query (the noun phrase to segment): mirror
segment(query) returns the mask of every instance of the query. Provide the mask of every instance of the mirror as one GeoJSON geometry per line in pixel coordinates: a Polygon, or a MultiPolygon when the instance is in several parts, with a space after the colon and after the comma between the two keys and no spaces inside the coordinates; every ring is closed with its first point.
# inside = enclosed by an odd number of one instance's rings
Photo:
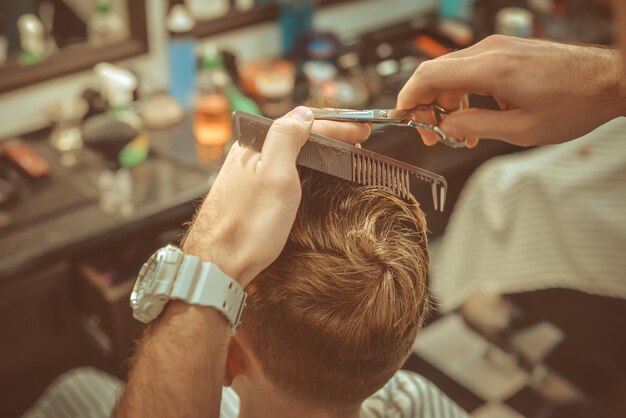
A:
{"type": "Polygon", "coordinates": [[[88,68],[101,61],[114,61],[147,52],[147,44],[145,0],[0,0],[0,92],[2,92],[88,68]]]}

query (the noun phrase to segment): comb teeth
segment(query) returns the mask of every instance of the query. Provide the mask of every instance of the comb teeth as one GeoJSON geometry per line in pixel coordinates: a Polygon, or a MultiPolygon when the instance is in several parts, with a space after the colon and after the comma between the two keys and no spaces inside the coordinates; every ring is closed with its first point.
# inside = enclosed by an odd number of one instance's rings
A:
{"type": "MultiPolygon", "coordinates": [[[[358,154],[352,154],[352,181],[362,185],[375,186],[389,191],[405,199],[409,198],[410,188],[410,173],[406,170],[399,167],[358,154]]],[[[437,186],[433,183],[434,191],[437,186]]]]}

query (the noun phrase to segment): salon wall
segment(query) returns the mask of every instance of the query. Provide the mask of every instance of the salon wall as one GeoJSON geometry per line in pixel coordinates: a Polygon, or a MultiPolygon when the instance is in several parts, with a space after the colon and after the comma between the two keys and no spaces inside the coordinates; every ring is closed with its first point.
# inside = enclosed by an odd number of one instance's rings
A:
{"type": "MultiPolygon", "coordinates": [[[[95,84],[95,78],[88,70],[65,77],[34,85],[0,95],[0,138],[6,138],[46,126],[47,122],[42,110],[47,104],[66,96],[77,95],[88,86],[95,84]]],[[[389,25],[413,15],[431,10],[435,7],[437,0],[369,0],[362,2],[336,6],[322,10],[316,16],[315,24],[318,29],[333,31],[343,38],[350,38],[368,30],[389,25]]],[[[121,62],[141,74],[142,90],[146,92],[167,88],[167,70],[165,50],[166,34],[163,24],[165,17],[167,0],[147,0],[149,54],[121,62]]],[[[280,54],[279,29],[275,23],[264,23],[201,40],[214,42],[237,53],[242,62],[264,56],[274,56],[280,54]]]]}

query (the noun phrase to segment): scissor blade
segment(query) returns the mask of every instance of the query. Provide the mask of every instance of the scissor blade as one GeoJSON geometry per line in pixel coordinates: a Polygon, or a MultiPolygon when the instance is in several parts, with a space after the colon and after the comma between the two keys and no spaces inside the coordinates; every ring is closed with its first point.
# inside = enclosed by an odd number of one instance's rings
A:
{"type": "Polygon", "coordinates": [[[324,108],[320,109],[313,109],[315,119],[322,120],[347,121],[356,122],[363,122],[389,124],[395,124],[402,123],[407,116],[408,112],[394,109],[371,109],[359,110],[345,109],[324,108]]]}

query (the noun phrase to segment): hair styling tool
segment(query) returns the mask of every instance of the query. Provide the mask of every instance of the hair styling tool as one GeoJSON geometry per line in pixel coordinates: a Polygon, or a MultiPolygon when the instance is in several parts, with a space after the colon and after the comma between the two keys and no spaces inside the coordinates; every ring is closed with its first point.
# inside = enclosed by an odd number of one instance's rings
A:
{"type": "Polygon", "coordinates": [[[442,121],[451,112],[436,105],[428,105],[424,106],[419,106],[410,110],[386,109],[372,109],[358,110],[329,108],[313,109],[315,119],[322,120],[347,121],[391,125],[405,126],[433,131],[437,134],[439,141],[453,148],[465,148],[465,142],[447,136],[439,126],[442,121]],[[436,122],[436,124],[430,124],[413,120],[413,114],[418,111],[432,111],[436,122]]]}
{"type": "MultiPolygon", "coordinates": [[[[409,198],[411,181],[420,180],[430,183],[435,210],[444,211],[447,188],[447,183],[444,177],[420,168],[396,160],[380,154],[319,135],[311,134],[299,153],[297,160],[298,165],[336,176],[359,184],[375,186],[392,192],[398,196],[405,199],[409,198]]],[[[273,120],[239,111],[235,111],[233,115],[236,139],[241,145],[260,152],[273,120]]]]}

